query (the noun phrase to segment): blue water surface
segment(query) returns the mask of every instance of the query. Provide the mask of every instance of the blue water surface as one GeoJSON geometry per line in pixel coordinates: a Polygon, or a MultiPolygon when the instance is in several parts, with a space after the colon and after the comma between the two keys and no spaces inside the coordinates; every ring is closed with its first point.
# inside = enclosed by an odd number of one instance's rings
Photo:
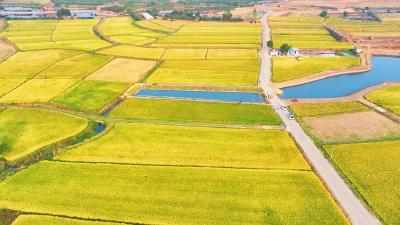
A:
{"type": "Polygon", "coordinates": [[[206,91],[199,91],[177,90],[155,90],[143,89],[134,95],[140,97],[146,97],[169,98],[185,99],[202,100],[214,101],[229,102],[234,102],[255,103],[260,103],[264,102],[264,98],[260,94],[256,93],[234,92],[228,92],[206,91]]]}
{"type": "Polygon", "coordinates": [[[363,73],[353,74],[347,74],[328,78],[296,86],[281,89],[284,93],[279,97],[283,99],[300,98],[332,98],[343,97],[366,88],[375,85],[386,82],[400,82],[400,58],[392,57],[380,57],[372,57],[372,70],[363,73]]]}

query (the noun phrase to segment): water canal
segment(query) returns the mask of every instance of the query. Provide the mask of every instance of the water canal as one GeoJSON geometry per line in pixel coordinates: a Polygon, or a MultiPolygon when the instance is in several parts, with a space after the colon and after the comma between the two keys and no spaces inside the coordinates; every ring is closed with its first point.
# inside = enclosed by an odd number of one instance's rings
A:
{"type": "Polygon", "coordinates": [[[327,78],[295,86],[284,88],[282,90],[283,94],[279,97],[283,99],[304,98],[334,98],[343,97],[375,85],[386,82],[400,82],[400,58],[392,57],[375,56],[371,58],[372,66],[372,70],[363,73],[353,74],[346,74],[327,78]]]}
{"type": "Polygon", "coordinates": [[[232,102],[239,103],[237,102],[248,103],[263,103],[264,101],[263,96],[257,93],[236,92],[204,91],[179,90],[158,90],[142,89],[134,95],[137,97],[147,97],[164,98],[177,99],[200,100],[212,101],[227,102],[232,102]]]}

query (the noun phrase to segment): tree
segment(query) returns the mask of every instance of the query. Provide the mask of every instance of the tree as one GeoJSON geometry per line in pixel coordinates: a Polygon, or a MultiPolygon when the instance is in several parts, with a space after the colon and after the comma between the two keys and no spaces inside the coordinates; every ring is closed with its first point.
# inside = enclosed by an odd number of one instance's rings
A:
{"type": "Polygon", "coordinates": [[[57,9],[57,13],[56,11],[57,17],[58,17],[60,18],[66,16],[71,16],[71,13],[69,9],[65,8],[60,8],[62,9],[57,9]]]}
{"type": "Polygon", "coordinates": [[[272,48],[273,48],[273,41],[271,40],[270,39],[267,43],[267,47],[272,48]]]}
{"type": "Polygon", "coordinates": [[[327,18],[328,16],[328,11],[327,10],[323,10],[319,15],[320,17],[327,18]]]}
{"type": "Polygon", "coordinates": [[[343,18],[349,17],[347,16],[349,15],[347,11],[344,11],[342,15],[343,18]]]}
{"type": "Polygon", "coordinates": [[[280,52],[284,55],[288,55],[287,54],[292,47],[293,46],[288,45],[290,44],[285,43],[283,44],[282,44],[280,48],[280,52]]]}
{"type": "Polygon", "coordinates": [[[232,18],[232,14],[230,12],[227,12],[223,13],[222,17],[222,21],[230,21],[232,18]]]}

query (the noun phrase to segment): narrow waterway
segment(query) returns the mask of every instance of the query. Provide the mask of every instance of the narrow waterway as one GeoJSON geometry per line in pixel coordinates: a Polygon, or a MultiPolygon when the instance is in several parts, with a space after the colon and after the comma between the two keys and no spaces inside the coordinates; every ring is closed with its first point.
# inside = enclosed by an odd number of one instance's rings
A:
{"type": "Polygon", "coordinates": [[[343,97],[375,85],[386,82],[400,82],[400,58],[392,57],[374,56],[372,59],[372,70],[363,73],[353,74],[347,74],[336,76],[299,85],[285,88],[282,88],[283,94],[279,97],[283,99],[306,98],[334,98],[343,97]]]}

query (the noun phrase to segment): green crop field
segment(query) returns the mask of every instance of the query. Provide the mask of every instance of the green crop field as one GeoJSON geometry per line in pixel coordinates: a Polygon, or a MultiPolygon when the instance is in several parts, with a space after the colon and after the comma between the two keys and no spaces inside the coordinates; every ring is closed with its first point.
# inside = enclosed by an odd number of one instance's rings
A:
{"type": "Polygon", "coordinates": [[[258,60],[171,60],[164,63],[151,75],[146,83],[184,84],[196,84],[219,85],[228,85],[251,86],[257,85],[259,65],[258,60]]]}
{"type": "Polygon", "coordinates": [[[115,56],[128,57],[142,59],[160,59],[163,54],[165,50],[162,48],[146,48],[133,46],[125,45],[121,45],[109,48],[100,51],[97,53],[111,55],[115,56]]]}
{"type": "Polygon", "coordinates": [[[269,17],[269,24],[271,28],[272,39],[274,43],[274,48],[279,48],[282,44],[286,43],[292,46],[297,48],[308,49],[350,49],[355,47],[351,44],[346,42],[340,42],[334,39],[329,33],[322,25],[323,21],[320,17],[288,17],[283,16],[279,17],[269,17]]]}
{"type": "Polygon", "coordinates": [[[111,45],[110,44],[98,38],[93,31],[93,27],[98,23],[98,19],[88,19],[86,20],[21,20],[9,21],[9,25],[4,32],[0,33],[0,37],[5,37],[18,46],[21,50],[32,50],[52,48],[59,48],[83,50],[92,50],[104,47],[111,45]]]}
{"type": "Polygon", "coordinates": [[[340,114],[347,113],[356,112],[360,112],[369,110],[369,108],[363,104],[359,102],[355,101],[348,102],[338,102],[316,103],[310,103],[296,104],[290,105],[290,109],[294,112],[296,116],[301,117],[320,116],[340,114]]]}
{"type": "Polygon", "coordinates": [[[226,103],[204,102],[194,101],[159,99],[137,98],[131,98],[126,100],[112,111],[110,116],[115,117],[130,118],[134,119],[160,121],[194,123],[207,123],[230,124],[259,124],[278,125],[280,124],[280,120],[270,106],[259,104],[248,104],[226,103]]]}
{"type": "Polygon", "coordinates": [[[52,100],[52,103],[58,104],[63,106],[70,107],[77,110],[92,111],[98,111],[102,109],[105,105],[120,95],[128,88],[128,84],[126,83],[94,81],[85,80],[80,82],[76,85],[69,89],[52,100]]]}
{"type": "Polygon", "coordinates": [[[0,184],[0,206],[29,212],[46,213],[82,218],[101,219],[134,223],[157,224],[224,224],[227,220],[231,224],[317,224],[348,224],[330,196],[324,189],[323,185],[311,171],[290,171],[238,170],[203,168],[190,168],[146,166],[137,166],[48,162],[44,161],[37,164],[9,178],[0,184]]]}
{"type": "Polygon", "coordinates": [[[274,57],[272,62],[273,64],[273,82],[281,82],[298,78],[310,75],[329,70],[346,68],[348,67],[360,65],[360,59],[357,57],[301,57],[297,58],[291,57],[274,57]]]}
{"type": "Polygon", "coordinates": [[[140,124],[118,123],[109,133],[94,141],[66,152],[56,158],[60,160],[94,162],[107,162],[135,164],[180,165],[196,166],[262,168],[309,170],[309,166],[305,161],[290,136],[285,132],[277,130],[262,130],[240,129],[195,127],[160,125],[146,125],[140,124]],[[170,142],[172,137],[174,141],[170,142]],[[113,143],[112,145],[106,143],[113,143]]]}
{"type": "Polygon", "coordinates": [[[83,118],[78,117],[59,112],[36,109],[22,108],[6,108],[4,111],[0,112],[0,158],[3,158],[9,161],[15,161],[29,154],[42,147],[76,134],[83,130],[87,125],[87,120],[83,118]]]}
{"type": "Polygon", "coordinates": [[[386,108],[399,115],[400,115],[400,85],[394,85],[396,86],[391,86],[383,88],[384,89],[377,90],[366,95],[366,97],[368,100],[373,102],[386,108]]]}
{"type": "Polygon", "coordinates": [[[119,223],[114,223],[104,222],[92,221],[84,220],[70,219],[58,217],[40,215],[42,216],[34,215],[20,215],[22,216],[18,216],[18,217],[12,225],[56,225],[54,224],[61,225],[122,225],[119,223]]]}
{"type": "Polygon", "coordinates": [[[400,215],[397,213],[400,206],[400,188],[398,184],[400,177],[400,171],[398,168],[398,163],[400,159],[400,141],[393,142],[377,142],[353,144],[335,145],[324,146],[325,150],[337,166],[366,201],[372,208],[385,224],[392,225],[399,224],[400,220],[400,215]]]}

